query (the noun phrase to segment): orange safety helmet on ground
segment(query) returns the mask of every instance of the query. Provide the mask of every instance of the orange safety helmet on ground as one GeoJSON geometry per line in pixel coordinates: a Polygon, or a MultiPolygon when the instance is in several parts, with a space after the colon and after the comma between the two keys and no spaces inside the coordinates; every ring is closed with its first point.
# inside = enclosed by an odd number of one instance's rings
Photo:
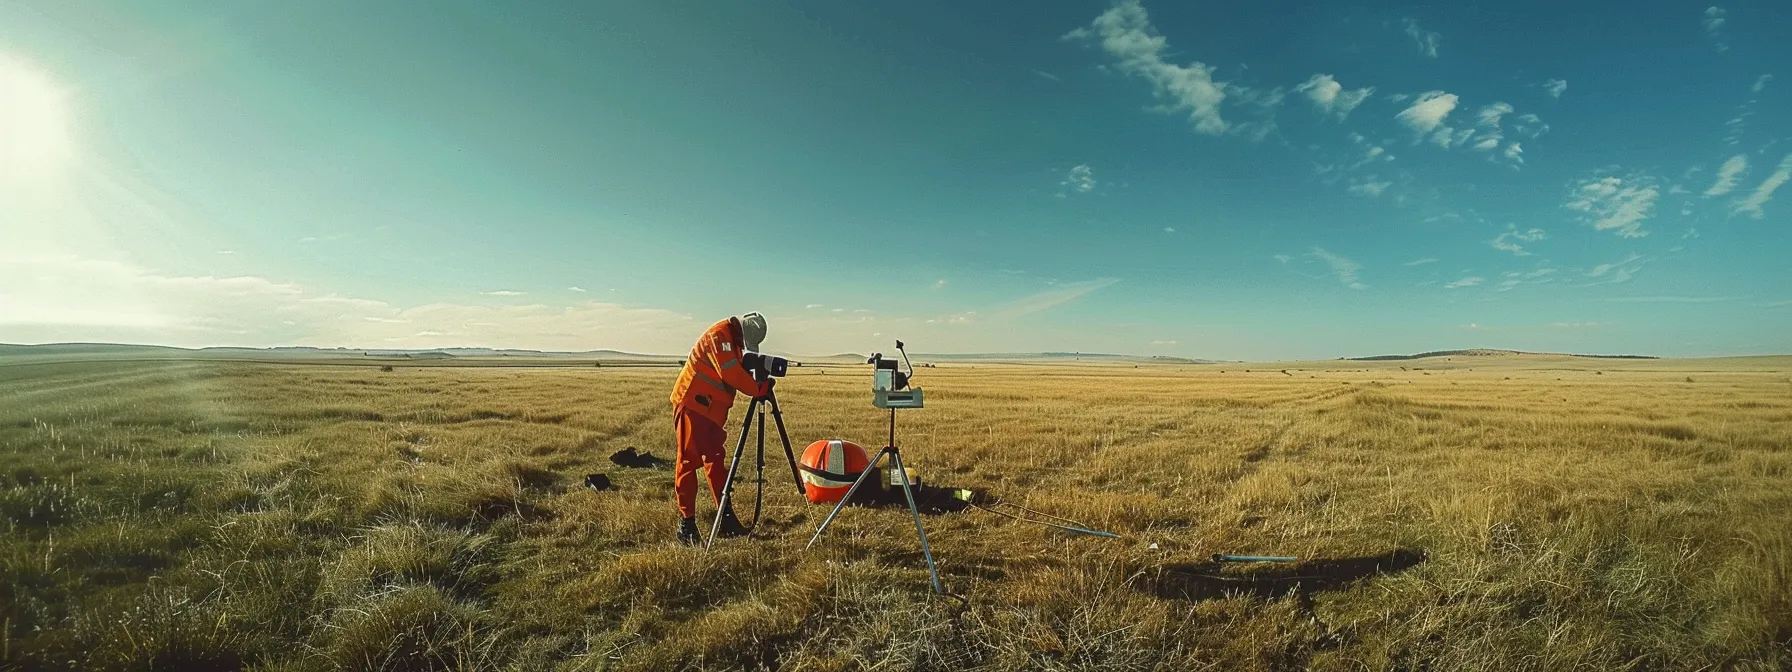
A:
{"type": "Polygon", "coordinates": [[[855,443],[841,440],[821,440],[810,444],[803,452],[800,468],[806,497],[812,504],[836,503],[845,497],[852,485],[868,467],[869,459],[864,449],[855,443]]]}

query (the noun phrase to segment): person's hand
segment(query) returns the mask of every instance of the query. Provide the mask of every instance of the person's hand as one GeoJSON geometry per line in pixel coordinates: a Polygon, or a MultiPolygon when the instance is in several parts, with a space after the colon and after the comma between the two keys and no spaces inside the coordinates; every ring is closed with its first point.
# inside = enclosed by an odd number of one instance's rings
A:
{"type": "Polygon", "coordinates": [[[756,399],[765,399],[769,397],[773,389],[775,378],[768,378],[761,382],[759,391],[755,396],[756,399]]]}

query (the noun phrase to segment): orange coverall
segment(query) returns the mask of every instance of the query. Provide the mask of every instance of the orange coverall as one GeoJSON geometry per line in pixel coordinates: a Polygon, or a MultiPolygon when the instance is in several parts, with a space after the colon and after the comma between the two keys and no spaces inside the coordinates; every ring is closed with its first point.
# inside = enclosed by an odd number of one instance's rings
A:
{"type": "Polygon", "coordinates": [[[737,318],[730,317],[713,325],[699,338],[685,364],[670,397],[673,405],[677,445],[675,475],[678,511],[683,518],[694,518],[698,466],[704,466],[712,495],[719,504],[727,476],[724,447],[726,440],[725,426],[737,389],[756,397],[766,395],[767,386],[753,378],[742,365],[741,354],[745,349],[741,326],[737,318]]]}

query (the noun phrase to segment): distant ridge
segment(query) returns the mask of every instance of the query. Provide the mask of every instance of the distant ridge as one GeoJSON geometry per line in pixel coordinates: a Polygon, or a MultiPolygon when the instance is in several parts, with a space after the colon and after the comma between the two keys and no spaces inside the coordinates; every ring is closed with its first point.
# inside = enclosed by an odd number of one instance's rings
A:
{"type": "Polygon", "coordinates": [[[1511,356],[1523,355],[1544,356],[1563,356],[1608,359],[1636,359],[1641,360],[1660,359],[1654,356],[1621,354],[1617,355],[1557,353],[1538,353],[1512,350],[1490,349],[1465,349],[1436,351],[1405,355],[1383,355],[1348,358],[1340,358],[1349,361],[1400,361],[1452,356],[1471,357],[1511,356]]]}

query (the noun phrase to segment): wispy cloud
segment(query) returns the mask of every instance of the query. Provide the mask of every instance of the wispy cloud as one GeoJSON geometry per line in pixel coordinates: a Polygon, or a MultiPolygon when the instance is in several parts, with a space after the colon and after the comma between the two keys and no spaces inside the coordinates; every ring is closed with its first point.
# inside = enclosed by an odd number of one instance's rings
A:
{"type": "Polygon", "coordinates": [[[1757,78],[1757,79],[1751,87],[1751,92],[1758,93],[1763,92],[1767,85],[1775,77],[1771,74],[1763,74],[1757,78]]]}
{"type": "Polygon", "coordinates": [[[1507,230],[1488,243],[1493,247],[1499,250],[1513,253],[1518,256],[1528,256],[1532,253],[1527,251],[1519,243],[1543,240],[1546,236],[1545,231],[1539,228],[1533,228],[1521,231],[1510,225],[1507,230]]]}
{"type": "Polygon", "coordinates": [[[1600,264],[1586,272],[1583,276],[1592,280],[1591,284],[1614,284],[1626,282],[1632,278],[1635,274],[1649,259],[1633,253],[1620,261],[1600,264]]]}
{"type": "Polygon", "coordinates": [[[1272,257],[1282,264],[1286,264],[1294,258],[1292,256],[1285,254],[1277,254],[1272,257]]]}
{"type": "Polygon", "coordinates": [[[570,291],[583,293],[588,291],[583,288],[575,286],[566,288],[570,291]]]}
{"type": "Polygon", "coordinates": [[[1528,271],[1516,271],[1503,273],[1496,291],[1503,292],[1509,291],[1521,285],[1528,284],[1543,284],[1553,282],[1558,269],[1550,268],[1541,268],[1528,271]]]}
{"type": "Polygon", "coordinates": [[[1097,187],[1097,182],[1093,176],[1093,171],[1087,164],[1074,166],[1067,174],[1060,183],[1061,190],[1056,194],[1062,198],[1067,192],[1083,194],[1093,191],[1097,187]]]}
{"type": "Polygon", "coordinates": [[[1059,284],[1053,289],[1037,293],[1009,303],[990,312],[990,318],[1001,320],[1015,319],[1065,305],[1091,293],[1110,286],[1121,281],[1117,278],[1101,278],[1093,280],[1059,284]]]}
{"type": "Polygon", "coordinates": [[[1444,285],[1445,289],[1453,289],[1477,286],[1483,283],[1485,278],[1477,276],[1468,276],[1444,285]]]}
{"type": "Polygon", "coordinates": [[[1151,84],[1155,95],[1168,101],[1167,111],[1186,111],[1197,132],[1208,134],[1224,134],[1230,127],[1221,114],[1221,105],[1227,95],[1227,84],[1213,80],[1213,69],[1202,62],[1192,62],[1183,67],[1163,60],[1168,41],[1151,25],[1148,14],[1137,0],[1123,0],[1100,15],[1088,26],[1074,30],[1063,37],[1074,40],[1097,40],[1105,51],[1118,59],[1120,70],[1144,79],[1151,84]]]}
{"type": "Polygon", "coordinates": [[[1415,19],[1409,17],[1403,19],[1404,32],[1414,40],[1420,53],[1430,58],[1438,58],[1438,47],[1442,37],[1439,33],[1423,29],[1415,19]]]}
{"type": "Polygon", "coordinates": [[[1762,219],[1764,215],[1764,207],[1772,198],[1776,190],[1792,178],[1792,154],[1788,154],[1779,164],[1776,170],[1761,182],[1748,197],[1737,202],[1732,210],[1733,214],[1747,214],[1755,219],[1762,219]]]}
{"type": "Polygon", "coordinates": [[[1361,290],[1368,287],[1359,281],[1358,274],[1362,267],[1361,264],[1322,248],[1316,246],[1311,248],[1308,255],[1316,258],[1326,263],[1341,284],[1353,290],[1361,290]]]}
{"type": "Polygon", "coordinates": [[[1545,81],[1542,85],[1544,89],[1552,98],[1559,99],[1568,88],[1568,81],[1560,79],[1552,79],[1545,81]]]}
{"type": "Polygon", "coordinates": [[[1396,115],[1396,119],[1411,128],[1420,136],[1430,134],[1437,129],[1458,103],[1458,96],[1440,91],[1431,91],[1419,95],[1413,104],[1396,115]]]}
{"type": "Polygon", "coordinates": [[[1055,82],[1062,81],[1060,77],[1054,74],[1041,70],[1033,69],[1032,72],[1042,78],[1055,82]]]}
{"type": "Polygon", "coordinates": [[[941,289],[947,286],[948,282],[944,279],[939,279],[931,286],[935,289],[941,289]]]}
{"type": "Polygon", "coordinates": [[[1703,194],[1707,197],[1721,196],[1733,190],[1742,174],[1747,170],[1748,160],[1746,155],[1738,154],[1725,161],[1719,169],[1714,182],[1703,194]]]}
{"type": "Polygon", "coordinates": [[[493,296],[503,296],[507,297],[514,296],[521,296],[526,294],[525,292],[509,290],[497,290],[493,291],[480,292],[482,295],[493,296]]]}
{"type": "Polygon", "coordinates": [[[1642,230],[1642,223],[1648,219],[1659,196],[1659,190],[1652,179],[1645,177],[1620,178],[1615,176],[1583,180],[1574,190],[1563,207],[1589,215],[1595,230],[1611,230],[1621,237],[1632,238],[1646,236],[1647,232],[1642,230]]]}
{"type": "Polygon", "coordinates": [[[1373,86],[1346,91],[1340,83],[1330,74],[1315,74],[1306,82],[1295,87],[1295,91],[1304,94],[1323,114],[1334,115],[1341,121],[1374,92],[1373,86]]]}
{"type": "Polygon", "coordinates": [[[1402,265],[1407,266],[1416,266],[1436,263],[1440,260],[1434,257],[1427,257],[1407,262],[1402,265]]]}
{"type": "Polygon", "coordinates": [[[1167,227],[1163,227],[1163,232],[1172,234],[1176,232],[1176,228],[1165,226],[1167,227]]]}
{"type": "Polygon", "coordinates": [[[1394,183],[1387,181],[1376,181],[1376,176],[1372,175],[1366,178],[1354,180],[1348,188],[1350,193],[1373,198],[1379,196],[1394,183]]]}
{"type": "Polygon", "coordinates": [[[1748,297],[1724,296],[1632,296],[1630,297],[1618,297],[1606,299],[1611,302],[1626,303],[1716,303],[1742,300],[1748,297]]]}
{"type": "Polygon", "coordinates": [[[1550,127],[1535,114],[1527,113],[1516,116],[1513,127],[1515,132],[1533,139],[1547,133],[1550,127]]]}
{"type": "Polygon", "coordinates": [[[1522,164],[1523,160],[1522,156],[1523,150],[1520,142],[1510,142],[1501,155],[1514,164],[1522,164]]]}
{"type": "Polygon", "coordinates": [[[1179,342],[1175,340],[1154,340],[1149,343],[1154,346],[1176,345],[1179,342]]]}
{"type": "Polygon", "coordinates": [[[807,309],[816,309],[825,307],[824,304],[814,303],[806,304],[805,307],[807,309]]]}
{"type": "Polygon", "coordinates": [[[1702,23],[1707,33],[1714,41],[1715,45],[1719,51],[1727,51],[1729,47],[1722,33],[1722,29],[1726,22],[1727,11],[1717,6],[1710,6],[1704,13],[1702,23]]]}

